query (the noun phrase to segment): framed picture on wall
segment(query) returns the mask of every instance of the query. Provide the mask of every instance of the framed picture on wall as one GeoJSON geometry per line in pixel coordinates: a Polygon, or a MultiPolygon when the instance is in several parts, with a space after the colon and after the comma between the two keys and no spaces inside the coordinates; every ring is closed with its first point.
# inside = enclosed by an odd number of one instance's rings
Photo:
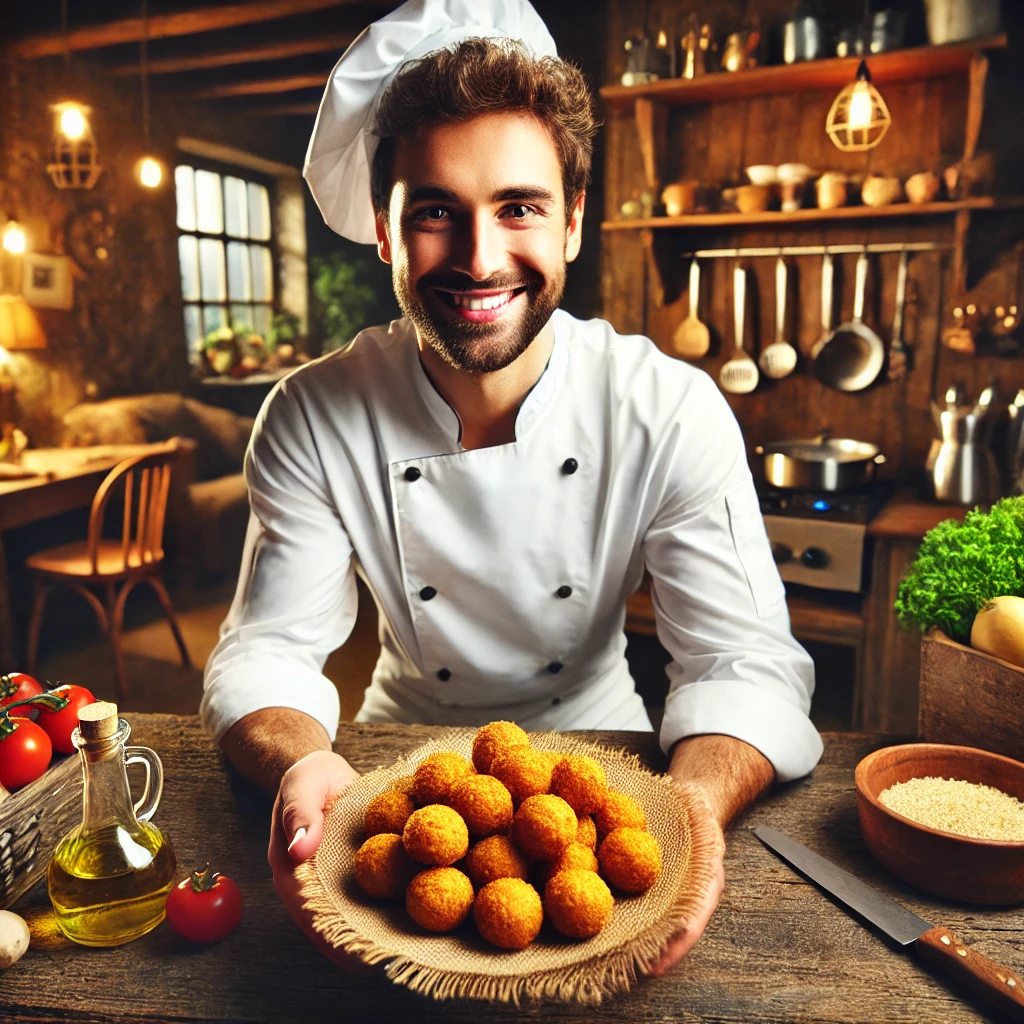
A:
{"type": "Polygon", "coordinates": [[[66,256],[58,256],[28,253],[23,256],[23,295],[27,303],[34,308],[69,310],[73,307],[73,284],[70,258],[66,256]]]}

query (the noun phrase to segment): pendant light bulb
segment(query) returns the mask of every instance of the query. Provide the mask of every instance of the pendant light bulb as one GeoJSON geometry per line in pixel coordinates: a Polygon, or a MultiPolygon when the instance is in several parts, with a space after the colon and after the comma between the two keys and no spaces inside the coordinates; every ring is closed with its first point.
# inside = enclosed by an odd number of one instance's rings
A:
{"type": "Polygon", "coordinates": [[[159,161],[151,157],[145,157],[140,162],[138,168],[138,177],[141,184],[146,187],[155,189],[160,185],[163,179],[163,170],[159,161]]]}
{"type": "Polygon", "coordinates": [[[851,130],[862,130],[869,127],[872,119],[873,103],[868,82],[857,82],[851,94],[848,112],[848,125],[851,130]]]}
{"type": "Polygon", "coordinates": [[[5,226],[2,236],[2,245],[4,250],[13,255],[20,255],[26,252],[27,242],[25,232],[15,220],[11,218],[5,226]]]}
{"type": "Polygon", "coordinates": [[[88,125],[84,114],[80,107],[74,104],[65,104],[60,114],[60,129],[66,138],[73,141],[80,139],[85,135],[88,125]]]}

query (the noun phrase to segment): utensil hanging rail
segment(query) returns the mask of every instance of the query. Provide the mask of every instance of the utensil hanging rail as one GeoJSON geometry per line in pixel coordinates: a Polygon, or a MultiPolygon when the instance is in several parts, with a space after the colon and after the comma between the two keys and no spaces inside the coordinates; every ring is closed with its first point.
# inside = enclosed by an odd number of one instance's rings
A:
{"type": "Polygon", "coordinates": [[[705,249],[679,254],[684,259],[775,257],[780,256],[816,256],[865,253],[872,254],[882,253],[950,251],[955,247],[950,243],[912,242],[905,243],[836,244],[830,245],[742,247],[738,248],[705,249]]]}

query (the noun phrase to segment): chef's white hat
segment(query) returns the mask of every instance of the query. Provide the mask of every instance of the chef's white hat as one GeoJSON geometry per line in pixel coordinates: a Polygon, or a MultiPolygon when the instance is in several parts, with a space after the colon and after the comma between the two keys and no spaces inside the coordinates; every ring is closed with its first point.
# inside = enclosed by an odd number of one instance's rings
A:
{"type": "Polygon", "coordinates": [[[376,243],[370,185],[370,172],[378,141],[369,131],[377,101],[403,64],[437,50],[452,47],[469,38],[510,38],[518,40],[535,56],[557,56],[555,43],[529,0],[410,0],[363,31],[336,64],[328,80],[306,156],[303,173],[326,223],[339,234],[359,243],[376,243]]]}

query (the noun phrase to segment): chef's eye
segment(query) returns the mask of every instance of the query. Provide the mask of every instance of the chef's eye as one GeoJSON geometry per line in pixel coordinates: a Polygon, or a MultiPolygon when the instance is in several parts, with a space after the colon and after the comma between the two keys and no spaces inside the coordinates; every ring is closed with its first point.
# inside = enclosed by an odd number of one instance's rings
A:
{"type": "Polygon", "coordinates": [[[442,207],[434,206],[421,208],[414,215],[414,219],[421,222],[436,223],[443,221],[448,216],[447,211],[442,207]]]}
{"type": "Polygon", "coordinates": [[[511,219],[516,220],[525,220],[534,214],[535,210],[530,206],[523,204],[515,204],[506,208],[505,215],[511,219]]]}

